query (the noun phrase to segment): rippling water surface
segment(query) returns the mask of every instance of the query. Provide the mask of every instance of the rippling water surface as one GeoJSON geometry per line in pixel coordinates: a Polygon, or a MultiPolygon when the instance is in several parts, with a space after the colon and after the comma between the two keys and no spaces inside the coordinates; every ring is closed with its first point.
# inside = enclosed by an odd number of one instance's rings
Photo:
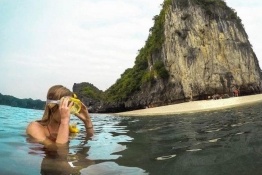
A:
{"type": "Polygon", "coordinates": [[[69,147],[57,153],[43,149],[42,145],[29,142],[25,132],[28,122],[41,118],[43,111],[10,107],[6,106],[0,106],[0,174],[62,174],[113,175],[143,175],[147,174],[154,175],[245,175],[258,175],[262,174],[262,103],[255,104],[218,111],[157,117],[117,117],[112,115],[98,114],[91,114],[95,129],[95,135],[91,139],[85,137],[84,130],[84,126],[75,117],[71,117],[73,122],[78,122],[78,127],[82,130],[79,134],[71,135],[69,147]]]}

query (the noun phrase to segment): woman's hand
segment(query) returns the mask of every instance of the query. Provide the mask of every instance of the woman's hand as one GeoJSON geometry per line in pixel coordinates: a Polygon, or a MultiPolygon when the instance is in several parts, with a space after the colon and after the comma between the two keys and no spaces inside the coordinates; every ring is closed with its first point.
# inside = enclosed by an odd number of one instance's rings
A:
{"type": "Polygon", "coordinates": [[[84,122],[87,120],[90,120],[90,118],[87,107],[81,102],[81,109],[77,115],[77,113],[75,114],[78,118],[84,122]]]}
{"type": "Polygon", "coordinates": [[[66,98],[62,98],[59,105],[59,111],[61,119],[60,121],[61,121],[59,126],[58,133],[56,141],[56,143],[60,145],[63,144],[67,143],[69,139],[69,130],[70,114],[70,110],[73,104],[72,101],[70,104],[69,102],[69,98],[65,97],[66,98]]]}
{"type": "Polygon", "coordinates": [[[73,102],[70,102],[70,103],[69,102],[69,98],[65,97],[66,98],[62,98],[60,102],[59,109],[60,114],[61,118],[61,124],[69,124],[70,118],[70,110],[73,104],[73,102]],[[69,104],[70,105],[67,104],[69,103],[69,104]]]}
{"type": "Polygon", "coordinates": [[[90,136],[92,136],[94,133],[92,121],[88,112],[88,110],[86,106],[82,103],[80,112],[77,114],[75,114],[79,119],[83,121],[84,124],[86,129],[86,133],[90,136]]]}

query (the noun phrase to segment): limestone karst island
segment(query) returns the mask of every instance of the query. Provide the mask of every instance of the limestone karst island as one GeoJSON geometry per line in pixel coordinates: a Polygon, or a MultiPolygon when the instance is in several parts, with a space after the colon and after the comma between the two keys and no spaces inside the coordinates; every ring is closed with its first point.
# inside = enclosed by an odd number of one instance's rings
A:
{"type": "Polygon", "coordinates": [[[162,9],[159,15],[154,16],[154,26],[149,29],[149,35],[143,48],[140,49],[135,61],[134,67],[127,69],[116,82],[108,89],[104,93],[91,84],[87,83],[74,84],[73,89],[84,102],[89,105],[92,112],[117,112],[148,108],[191,101],[204,100],[215,98],[228,98],[236,95],[241,96],[256,94],[261,93],[262,88],[261,84],[261,70],[259,66],[258,61],[240,18],[237,16],[237,12],[227,6],[226,2],[222,0],[165,0],[162,5],[162,9]]]}
{"type": "Polygon", "coordinates": [[[145,43],[144,47],[140,48],[138,55],[134,58],[135,64],[132,68],[128,68],[114,84],[104,92],[98,89],[93,85],[89,83],[74,83],[73,90],[83,102],[89,106],[90,112],[102,113],[113,112],[120,112],[161,106],[185,102],[211,99],[228,98],[235,96],[244,96],[262,93],[262,76],[258,61],[243,25],[235,10],[227,6],[226,2],[222,0],[165,0],[162,5],[162,9],[159,14],[153,17],[154,23],[153,27],[149,29],[149,35],[145,43]]]}

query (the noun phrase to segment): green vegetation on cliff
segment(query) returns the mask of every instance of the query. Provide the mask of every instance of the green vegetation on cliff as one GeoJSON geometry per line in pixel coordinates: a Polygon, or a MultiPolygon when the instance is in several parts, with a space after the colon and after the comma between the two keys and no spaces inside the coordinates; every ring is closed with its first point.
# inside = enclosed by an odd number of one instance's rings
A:
{"type": "Polygon", "coordinates": [[[91,98],[95,100],[98,100],[103,99],[103,91],[100,90],[92,84],[90,83],[84,83],[83,86],[79,92],[77,92],[77,95],[80,96],[85,96],[91,98]]]}
{"type": "Polygon", "coordinates": [[[106,99],[110,101],[119,101],[127,99],[134,92],[139,90],[142,85],[150,81],[155,77],[164,79],[168,77],[168,72],[165,68],[163,62],[157,61],[153,66],[153,70],[149,70],[148,67],[149,67],[148,63],[151,58],[152,53],[161,51],[162,45],[165,39],[164,34],[164,30],[165,14],[168,9],[169,5],[171,5],[171,0],[165,0],[161,10],[160,15],[157,15],[153,18],[154,22],[154,26],[150,30],[149,36],[146,42],[144,47],[140,49],[137,57],[136,58],[134,67],[128,69],[122,74],[120,79],[117,80],[115,84],[110,87],[106,92],[106,99]]]}
{"type": "MultiPolygon", "coordinates": [[[[142,85],[148,83],[152,84],[158,79],[167,79],[169,76],[169,72],[167,71],[163,61],[159,58],[155,58],[153,62],[152,58],[152,54],[161,55],[162,47],[165,40],[164,27],[167,12],[172,9],[178,8],[182,9],[187,8],[190,6],[200,6],[204,11],[207,16],[212,20],[224,19],[226,20],[235,21],[242,26],[240,18],[237,15],[235,11],[226,5],[225,1],[221,0],[165,0],[162,5],[162,9],[159,15],[154,16],[154,25],[149,31],[149,36],[143,48],[139,50],[138,56],[136,58],[134,67],[126,70],[116,82],[116,83],[109,88],[106,92],[106,99],[112,101],[120,101],[125,100],[136,91],[139,91],[142,85]]],[[[190,14],[182,16],[186,18],[190,16],[190,14]]]]}
{"type": "MultiPolygon", "coordinates": [[[[182,9],[187,8],[190,6],[200,6],[203,10],[207,17],[211,20],[216,20],[221,19],[233,21],[235,20],[241,24],[241,21],[234,10],[230,8],[226,5],[225,1],[221,0],[164,0],[162,5],[162,9],[159,15],[153,16],[154,23],[153,27],[149,31],[149,35],[145,43],[145,46],[139,50],[137,57],[135,59],[135,65],[131,68],[126,69],[119,79],[109,89],[102,93],[89,87],[83,88],[83,93],[81,94],[97,99],[101,99],[112,102],[124,101],[132,96],[135,92],[141,90],[142,85],[151,85],[155,82],[160,79],[169,79],[169,73],[166,69],[165,64],[162,59],[162,47],[165,40],[165,30],[164,26],[166,18],[166,14],[171,10],[176,10],[176,8],[182,9]]],[[[185,20],[192,15],[189,12],[188,14],[184,14],[181,18],[185,20]]]]}

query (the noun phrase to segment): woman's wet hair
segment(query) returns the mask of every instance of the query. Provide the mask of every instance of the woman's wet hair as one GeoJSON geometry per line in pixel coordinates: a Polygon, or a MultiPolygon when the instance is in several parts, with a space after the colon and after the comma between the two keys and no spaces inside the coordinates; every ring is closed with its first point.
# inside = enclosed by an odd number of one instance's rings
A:
{"type": "MultiPolygon", "coordinates": [[[[47,97],[48,100],[59,100],[63,97],[68,96],[72,96],[75,94],[72,92],[67,88],[61,85],[54,85],[48,90],[47,97]]],[[[52,113],[53,113],[58,109],[58,105],[56,104],[46,104],[44,113],[42,118],[43,119],[37,122],[39,122],[43,125],[47,125],[49,123],[52,113]]]]}

